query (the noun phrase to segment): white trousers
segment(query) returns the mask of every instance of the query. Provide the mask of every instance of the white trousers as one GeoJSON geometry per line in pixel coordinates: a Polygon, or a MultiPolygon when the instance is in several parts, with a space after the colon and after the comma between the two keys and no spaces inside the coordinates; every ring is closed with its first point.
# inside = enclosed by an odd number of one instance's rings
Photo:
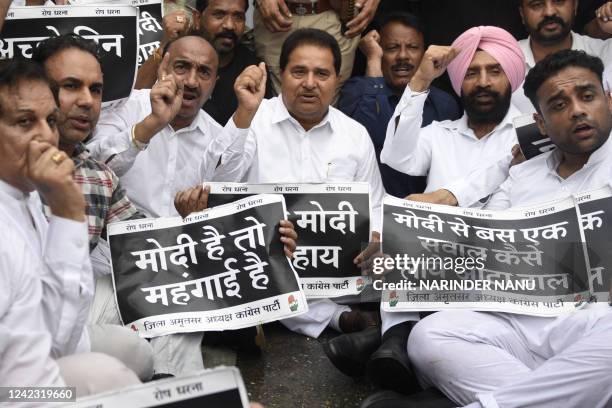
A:
{"type": "Polygon", "coordinates": [[[76,387],[76,396],[81,397],[123,388],[140,383],[138,377],[128,368],[116,358],[100,353],[80,353],[61,358],[57,360],[61,375],[67,386],[72,386],[76,387]]]}
{"type": "Polygon", "coordinates": [[[87,326],[90,339],[92,352],[104,353],[117,359],[138,376],[141,381],[148,381],[154,374],[154,365],[153,350],[148,341],[140,337],[131,330],[116,324],[91,324],[87,326]]]}
{"type": "MultiPolygon", "coordinates": [[[[150,343],[153,351],[153,361],[155,373],[161,373],[172,374],[176,376],[183,376],[195,372],[200,371],[204,368],[201,349],[201,344],[203,336],[203,332],[176,334],[153,338],[150,343]]],[[[93,302],[90,312],[89,321],[93,323],[121,325],[121,321],[117,309],[110,274],[96,279],[96,288],[93,302]]],[[[108,352],[103,349],[99,351],[108,352]]],[[[126,360],[126,364],[131,363],[126,360]]]]}
{"type": "Polygon", "coordinates": [[[338,304],[329,299],[310,299],[308,302],[309,309],[306,313],[293,317],[281,320],[280,322],[292,331],[311,337],[316,338],[320,335],[329,324],[334,316],[345,311],[351,311],[350,307],[338,304]]]}
{"type": "Polygon", "coordinates": [[[556,318],[533,317],[499,313],[460,311],[445,311],[432,314],[416,324],[408,340],[409,357],[423,386],[434,385],[455,402],[464,405],[476,402],[486,408],[573,408],[597,408],[612,407],[612,307],[598,303],[556,318]]]}

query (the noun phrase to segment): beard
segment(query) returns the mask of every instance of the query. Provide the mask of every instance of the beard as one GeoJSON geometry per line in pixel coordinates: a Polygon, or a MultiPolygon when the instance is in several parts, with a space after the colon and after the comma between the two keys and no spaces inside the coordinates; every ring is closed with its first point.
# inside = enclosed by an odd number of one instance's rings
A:
{"type": "Polygon", "coordinates": [[[214,36],[212,43],[214,47],[219,54],[226,54],[231,52],[235,48],[238,43],[239,39],[237,35],[234,31],[224,31],[214,36]],[[228,45],[221,42],[220,39],[229,39],[233,41],[233,45],[228,45]]]}
{"type": "Polygon", "coordinates": [[[566,38],[570,34],[571,28],[573,25],[573,17],[569,24],[557,16],[551,16],[543,19],[537,26],[535,30],[528,27],[527,28],[531,37],[533,38],[535,42],[545,45],[553,45],[557,44],[566,38]],[[555,22],[561,27],[561,31],[557,34],[547,35],[542,33],[542,27],[551,22],[555,22]]]}
{"type": "Polygon", "coordinates": [[[461,97],[461,101],[469,119],[476,124],[497,124],[501,122],[506,115],[510,106],[511,98],[511,88],[509,85],[503,94],[486,88],[478,87],[473,91],[467,95],[462,92],[461,97]],[[492,98],[492,103],[486,106],[481,106],[476,97],[487,95],[492,98]]]}

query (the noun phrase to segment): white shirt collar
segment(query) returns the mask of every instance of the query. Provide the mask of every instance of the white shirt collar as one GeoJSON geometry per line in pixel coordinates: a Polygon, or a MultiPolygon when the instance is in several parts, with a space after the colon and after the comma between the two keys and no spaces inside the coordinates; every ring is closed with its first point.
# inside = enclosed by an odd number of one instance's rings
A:
{"type": "MultiPolygon", "coordinates": [[[[272,99],[272,103],[274,103],[272,122],[275,124],[287,120],[291,122],[300,127],[302,127],[297,120],[291,116],[286,107],[281,95],[280,95],[272,99]]],[[[332,131],[336,131],[337,129],[336,119],[334,109],[331,105],[330,107],[329,105],[328,112],[322,120],[318,124],[314,126],[311,130],[328,125],[331,127],[332,131]]]]}
{"type": "Polygon", "coordinates": [[[188,126],[184,128],[178,130],[174,130],[171,125],[168,125],[175,135],[182,132],[191,132],[196,130],[196,128],[199,129],[202,134],[206,134],[207,130],[207,120],[206,113],[201,109],[200,109],[197,116],[193,122],[188,126]]]}
{"type": "MultiPolygon", "coordinates": [[[[583,168],[588,168],[598,164],[605,159],[609,159],[610,151],[612,148],[612,131],[606,142],[601,146],[596,151],[591,154],[588,160],[585,164],[583,168]]],[[[560,149],[556,148],[551,151],[549,157],[545,160],[550,172],[557,174],[557,170],[560,163],[562,154],[560,149]]]]}
{"type": "Polygon", "coordinates": [[[9,184],[2,180],[0,180],[0,191],[5,193],[17,200],[26,200],[29,195],[23,192],[17,188],[9,184]]]}
{"type": "MultiPolygon", "coordinates": [[[[468,125],[467,113],[464,113],[460,119],[453,121],[448,121],[440,122],[440,126],[452,131],[456,131],[461,134],[472,137],[476,137],[473,131],[468,125]]],[[[507,113],[500,123],[488,134],[491,134],[508,126],[513,126],[513,119],[521,115],[521,114],[511,103],[507,113]]]]}
{"type": "MultiPolygon", "coordinates": [[[[535,66],[535,59],[531,48],[530,41],[530,35],[528,38],[523,40],[519,41],[520,48],[521,48],[525,57],[526,69],[529,70],[535,66]]],[[[581,36],[571,31],[570,33],[572,40],[571,50],[584,50],[584,42],[581,36]]]]}

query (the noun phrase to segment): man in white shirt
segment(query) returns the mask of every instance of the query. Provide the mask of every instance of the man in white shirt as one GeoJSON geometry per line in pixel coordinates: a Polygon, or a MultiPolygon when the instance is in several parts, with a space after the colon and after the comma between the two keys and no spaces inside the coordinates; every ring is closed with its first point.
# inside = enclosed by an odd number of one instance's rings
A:
{"type": "Polygon", "coordinates": [[[58,149],[57,106],[42,68],[30,61],[8,61],[0,65],[0,215],[0,257],[2,282],[0,299],[0,322],[2,357],[0,361],[0,383],[4,386],[61,386],[65,384],[77,386],[77,396],[138,383],[137,377],[114,358],[101,354],[89,353],[89,340],[84,329],[93,290],[93,275],[90,263],[84,200],[80,189],[71,176],[75,165],[58,149]],[[35,188],[50,208],[52,214],[48,224],[42,211],[41,201],[35,188]]]}
{"type": "MultiPolygon", "coordinates": [[[[373,237],[377,237],[380,230],[380,205],[384,191],[372,143],[365,128],[330,105],[339,79],[341,56],[337,42],[327,33],[314,29],[300,29],[292,33],[283,44],[280,59],[282,95],[278,97],[262,101],[250,127],[243,151],[237,152],[226,160],[224,179],[228,181],[241,181],[251,183],[316,183],[366,181],[370,184],[372,212],[371,225],[373,237]]],[[[338,304],[328,299],[309,300],[309,313],[280,321],[292,330],[316,338],[328,325],[341,332],[361,330],[376,322],[371,315],[338,304]]]]}
{"type": "Polygon", "coordinates": [[[167,43],[158,74],[158,81],[151,90],[135,90],[125,103],[113,109],[103,110],[91,142],[87,145],[93,156],[103,161],[113,169],[126,189],[129,197],[139,210],[152,217],[179,215],[174,208],[173,199],[178,192],[212,179],[223,154],[242,150],[242,144],[257,106],[251,106],[239,98],[239,107],[224,129],[200,108],[212,93],[217,76],[218,57],[211,45],[200,36],[188,35],[167,43]]]}
{"type": "Polygon", "coordinates": [[[59,146],[76,163],[75,180],[81,187],[86,201],[86,215],[88,223],[90,255],[95,276],[95,293],[87,328],[93,350],[114,356],[124,363],[145,382],[153,376],[153,353],[149,342],[128,328],[119,326],[120,320],[115,312],[112,320],[104,320],[101,311],[103,307],[97,307],[106,293],[114,305],[113,290],[105,291],[106,285],[112,288],[110,258],[101,263],[97,260],[108,257],[109,249],[104,235],[109,223],[143,217],[125,195],[116,175],[105,165],[89,157],[83,143],[93,130],[100,115],[103,86],[103,77],[99,59],[99,49],[95,42],[73,34],[52,37],[39,43],[33,54],[33,60],[43,65],[49,78],[57,87],[58,114],[59,146]]]}
{"type": "MultiPolygon", "coordinates": [[[[525,29],[529,34],[529,38],[518,41],[525,56],[525,67],[527,73],[539,61],[548,55],[564,49],[582,50],[590,54],[601,58],[605,66],[612,65],[612,39],[602,40],[579,34],[571,31],[578,8],[578,0],[517,0],[519,4],[519,9],[525,29]]],[[[612,36],[612,2],[608,2],[598,9],[596,19],[598,25],[602,32],[612,36]]],[[[534,106],[525,95],[521,87],[513,95],[512,104],[524,114],[535,113],[534,106]]]]}
{"type": "MultiPolygon", "coordinates": [[[[452,199],[458,197],[461,205],[470,205],[489,194],[506,179],[512,148],[517,142],[512,120],[518,113],[510,104],[511,92],[519,87],[524,77],[524,59],[517,42],[511,34],[498,27],[483,26],[470,29],[458,37],[450,47],[430,45],[417,70],[407,86],[388,126],[386,139],[381,155],[381,161],[406,174],[427,177],[426,193],[442,191],[440,202],[446,203],[445,193],[452,199]],[[461,119],[453,121],[434,122],[421,129],[422,112],[431,82],[446,71],[447,67],[454,90],[462,99],[465,112],[461,119]],[[471,187],[469,179],[465,180],[470,172],[485,164],[494,170],[483,171],[481,182],[490,187],[490,191],[478,195],[471,187]]],[[[382,345],[369,357],[366,351],[372,349],[365,341],[346,342],[356,344],[353,355],[367,361],[367,376],[381,387],[403,390],[416,386],[406,351],[406,344],[411,327],[420,319],[419,313],[390,313],[382,311],[382,345]]]]}
{"type": "MultiPolygon", "coordinates": [[[[92,155],[105,162],[117,173],[130,199],[140,211],[151,217],[174,216],[179,215],[173,203],[177,193],[212,179],[216,171],[223,169],[224,156],[242,150],[251,120],[266,90],[253,85],[248,73],[238,78],[236,89],[239,107],[224,129],[201,108],[212,92],[217,76],[218,57],[211,45],[200,36],[188,35],[170,42],[165,46],[157,82],[151,90],[134,91],[129,100],[116,108],[103,111],[95,130],[93,139],[88,145],[92,155]]],[[[151,341],[154,351],[154,368],[157,378],[167,374],[181,375],[203,369],[203,364],[200,346],[203,333],[189,333],[156,337],[151,341]]]]}
{"type": "MultiPolygon", "coordinates": [[[[427,317],[416,325],[410,336],[408,347],[410,358],[424,386],[434,385],[459,405],[471,408],[522,407],[554,408],[559,407],[609,407],[612,402],[612,307],[606,302],[599,302],[557,317],[538,317],[501,313],[462,311],[442,311],[427,317]]],[[[518,206],[526,206],[563,198],[608,185],[612,177],[612,163],[609,159],[612,152],[612,97],[604,92],[601,78],[603,67],[601,60],[578,51],[565,50],[545,58],[530,71],[525,82],[526,93],[537,108],[537,123],[542,133],[550,137],[557,148],[511,168],[509,177],[491,199],[486,209],[505,209],[518,206]]],[[[403,398],[404,406],[412,407],[410,398],[403,398]]],[[[367,408],[380,406],[373,404],[367,408]]]]}

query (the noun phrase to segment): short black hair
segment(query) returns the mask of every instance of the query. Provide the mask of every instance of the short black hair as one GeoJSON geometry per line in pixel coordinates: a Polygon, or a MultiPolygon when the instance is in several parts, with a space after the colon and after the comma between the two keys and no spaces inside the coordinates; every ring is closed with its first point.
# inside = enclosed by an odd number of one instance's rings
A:
{"type": "Polygon", "coordinates": [[[421,33],[424,33],[424,27],[419,17],[414,14],[406,12],[400,11],[395,11],[383,15],[380,19],[378,24],[379,32],[383,30],[385,26],[391,23],[398,23],[403,25],[407,27],[411,27],[421,33]]]}
{"type": "Polygon", "coordinates": [[[603,82],[602,78],[604,67],[603,63],[600,58],[589,55],[585,51],[569,50],[563,50],[547,56],[536,64],[529,72],[525,80],[523,88],[525,94],[530,100],[538,112],[541,113],[536,93],[546,80],[560,71],[569,67],[579,67],[587,69],[593,72],[599,80],[603,89],[603,82]]]}
{"type": "MultiPolygon", "coordinates": [[[[201,14],[208,6],[209,2],[209,0],[196,0],[196,7],[197,11],[201,14]]],[[[245,11],[246,12],[248,10],[249,6],[249,2],[248,0],[244,0],[245,6],[244,12],[245,11]]]]}
{"type": "Polygon", "coordinates": [[[334,68],[337,76],[340,72],[342,58],[339,45],[335,38],[326,32],[318,29],[310,28],[303,28],[293,31],[285,40],[282,46],[279,61],[280,70],[283,71],[286,67],[291,53],[300,46],[305,45],[311,45],[328,49],[332,52],[334,64],[334,68]]]}
{"type": "MultiPolygon", "coordinates": [[[[41,64],[22,57],[19,57],[14,59],[0,60],[0,89],[16,87],[20,82],[25,80],[32,81],[41,81],[48,85],[52,92],[57,103],[56,93],[53,88],[41,64]]],[[[0,106],[0,117],[3,111],[2,106],[0,106]]]]}
{"type": "Polygon", "coordinates": [[[72,33],[68,33],[58,36],[54,36],[44,40],[39,43],[33,52],[32,59],[37,62],[44,65],[47,59],[64,50],[74,48],[90,54],[101,64],[101,55],[99,46],[95,41],[84,38],[79,35],[72,33]]]}

